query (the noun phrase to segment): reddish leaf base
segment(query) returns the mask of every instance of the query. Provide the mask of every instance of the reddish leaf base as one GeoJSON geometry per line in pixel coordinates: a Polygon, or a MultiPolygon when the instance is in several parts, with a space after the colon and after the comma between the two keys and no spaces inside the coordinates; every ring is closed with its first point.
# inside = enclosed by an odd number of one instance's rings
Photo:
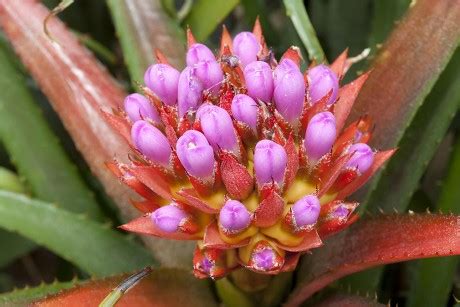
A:
{"type": "Polygon", "coordinates": [[[300,282],[289,298],[286,306],[297,306],[313,294],[334,281],[346,275],[369,268],[374,266],[420,258],[460,255],[460,217],[452,215],[433,215],[429,214],[399,215],[395,214],[364,218],[346,230],[326,241],[323,247],[312,251],[312,255],[306,256],[298,272],[300,282]]]}

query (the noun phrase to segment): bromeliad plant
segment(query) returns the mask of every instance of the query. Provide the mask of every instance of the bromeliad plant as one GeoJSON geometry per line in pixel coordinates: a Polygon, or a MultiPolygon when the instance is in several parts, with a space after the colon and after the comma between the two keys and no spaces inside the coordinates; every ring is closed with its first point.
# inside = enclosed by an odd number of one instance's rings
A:
{"type": "Polygon", "coordinates": [[[107,165],[122,181],[144,197],[145,201],[133,201],[134,206],[144,213],[142,217],[122,226],[124,230],[170,239],[198,241],[193,261],[194,276],[218,278],[241,266],[258,273],[271,274],[294,270],[301,254],[321,246],[325,238],[345,228],[358,218],[353,212],[359,203],[344,200],[365,183],[395,151],[376,152],[366,144],[371,138],[372,120],[365,116],[344,128],[347,117],[367,74],[339,89],[339,81],[350,66],[345,52],[331,66],[313,65],[303,73],[300,68],[301,58],[298,47],[291,47],[278,62],[265,43],[260,24],[256,22],[253,32],[241,32],[232,39],[224,27],[218,57],[207,47],[195,41],[192,32],[188,29],[187,67],[181,72],[167,63],[163,54],[157,50],[157,63],[147,69],[144,76],[143,95],[137,93],[126,96],[123,108],[105,116],[134,149],[130,165],[115,161],[107,165]]]}
{"type": "MultiPolygon", "coordinates": [[[[104,304],[111,305],[151,269],[153,273],[120,299],[120,304],[179,306],[187,305],[210,306],[223,302],[228,305],[249,305],[253,303],[244,290],[261,290],[260,286],[246,287],[238,281],[237,272],[247,272],[245,277],[255,283],[272,278],[265,292],[250,293],[263,305],[279,305],[291,287],[282,272],[296,270],[296,284],[285,305],[296,306],[340,277],[377,265],[420,258],[460,254],[459,217],[454,215],[397,214],[358,218],[356,210],[358,203],[348,200],[394,153],[393,149],[380,152],[373,148],[392,148],[398,136],[394,133],[406,125],[415,109],[413,101],[424,98],[419,88],[427,88],[435,71],[441,71],[460,35],[460,10],[445,1],[419,0],[384,48],[372,71],[341,87],[342,79],[352,62],[344,51],[331,65],[312,63],[306,71],[301,71],[302,58],[298,48],[291,47],[278,60],[267,46],[258,22],[252,32],[241,32],[232,39],[225,28],[218,53],[197,42],[189,31],[185,70],[180,71],[166,59],[179,50],[179,43],[172,44],[177,50],[155,51],[157,63],[147,68],[139,93],[127,95],[67,29],[40,4],[33,0],[16,1],[0,0],[0,25],[16,51],[50,101],[91,168],[125,216],[135,219],[122,226],[124,230],[169,239],[197,241],[193,261],[194,276],[215,278],[219,302],[214,297],[207,284],[180,270],[157,268],[157,263],[122,282],[127,275],[87,283],[34,302],[38,305],[57,306],[72,303],[98,304],[115,288],[104,304]],[[444,39],[427,50],[427,38],[416,48],[400,48],[405,38],[432,32],[435,28],[444,39]],[[130,193],[107,169],[138,194],[130,193]],[[414,63],[413,57],[428,59],[423,66],[414,63]],[[130,211],[129,200],[143,215],[130,211]],[[45,17],[48,21],[48,35],[42,30],[45,17]],[[448,21],[438,24],[433,16],[448,21]],[[379,123],[375,128],[368,113],[379,123]],[[385,104],[385,94],[393,98],[385,104]]],[[[40,242],[33,228],[15,228],[18,221],[38,227],[52,238],[49,248],[89,273],[106,276],[116,272],[132,270],[131,260],[144,266],[152,261],[140,246],[96,222],[77,218],[64,210],[0,191],[0,225],[40,242]],[[67,249],[53,242],[68,242],[75,233],[85,235],[85,241],[73,244],[67,249]],[[128,269],[114,269],[108,264],[111,257],[128,269]],[[103,245],[94,243],[91,231],[106,239],[103,245]],[[36,222],[40,217],[51,224],[36,222]],[[21,215],[20,206],[30,214],[21,215]]],[[[125,19],[127,28],[143,25],[146,19],[165,20],[153,2],[109,1],[116,22],[125,19]]],[[[308,21],[298,8],[301,1],[284,0],[302,39],[310,34],[308,21]]],[[[339,295],[329,298],[324,304],[373,303],[354,296],[344,298],[339,295]]],[[[165,23],[157,23],[152,32],[162,32],[162,44],[171,46],[165,23]]],[[[157,242],[143,238],[155,256],[162,255],[157,242]]],[[[142,37],[136,40],[142,48],[156,40],[142,37]]],[[[73,284],[44,287],[48,294],[73,284]]],[[[177,248],[169,241],[163,241],[162,249],[177,248]]],[[[129,40],[120,32],[124,47],[129,40]]],[[[144,27],[132,33],[147,33],[144,27]]]]}

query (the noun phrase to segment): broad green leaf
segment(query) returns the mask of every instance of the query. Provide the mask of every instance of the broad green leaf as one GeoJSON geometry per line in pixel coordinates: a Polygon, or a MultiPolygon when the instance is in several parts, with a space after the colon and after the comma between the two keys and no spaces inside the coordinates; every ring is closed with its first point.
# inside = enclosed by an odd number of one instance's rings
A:
{"type": "MultiPolygon", "coordinates": [[[[421,260],[417,264],[417,270],[409,292],[407,306],[413,307],[418,306],[446,306],[449,299],[449,294],[453,284],[455,272],[459,263],[459,257],[449,257],[451,258],[435,259],[437,258],[421,260]]],[[[443,184],[441,194],[436,209],[445,212],[460,213],[460,191],[459,187],[460,177],[460,141],[457,141],[448,170],[447,176],[443,184]]],[[[460,102],[460,95],[458,95],[456,100],[460,102]]],[[[457,80],[460,80],[460,76],[457,75],[457,80]]],[[[460,88],[460,84],[457,84],[457,89],[460,88]]]]}
{"type": "Polygon", "coordinates": [[[182,30],[164,11],[160,0],[139,1],[125,0],[107,0],[112,16],[113,21],[122,47],[124,59],[127,65],[132,81],[143,82],[143,75],[148,66],[155,63],[154,53],[155,49],[162,51],[166,56],[172,65],[180,69],[183,65],[185,52],[184,45],[185,37],[182,30]]]}
{"type": "Polygon", "coordinates": [[[31,199],[22,195],[4,191],[0,191],[0,227],[10,231],[14,231],[47,248],[63,258],[71,262],[88,273],[97,276],[107,276],[112,274],[126,272],[153,264],[153,260],[148,252],[142,247],[121,234],[96,222],[48,203],[31,199]]]}
{"type": "Polygon", "coordinates": [[[27,253],[37,246],[31,241],[24,238],[17,234],[6,231],[0,229],[0,245],[2,248],[0,254],[0,268],[1,268],[9,264],[15,259],[27,253]]]}
{"type": "Polygon", "coordinates": [[[21,289],[17,289],[11,292],[0,294],[0,305],[8,306],[15,305],[24,305],[31,301],[36,300],[43,297],[57,293],[65,289],[69,289],[77,284],[77,281],[70,281],[68,282],[56,282],[49,284],[41,284],[40,286],[28,288],[28,287],[21,289]]]}
{"type": "Polygon", "coordinates": [[[297,32],[306,48],[308,52],[310,60],[314,60],[319,63],[327,61],[323,50],[319,42],[314,29],[307,14],[303,1],[299,0],[283,0],[286,9],[286,13],[291,19],[297,32]]]}

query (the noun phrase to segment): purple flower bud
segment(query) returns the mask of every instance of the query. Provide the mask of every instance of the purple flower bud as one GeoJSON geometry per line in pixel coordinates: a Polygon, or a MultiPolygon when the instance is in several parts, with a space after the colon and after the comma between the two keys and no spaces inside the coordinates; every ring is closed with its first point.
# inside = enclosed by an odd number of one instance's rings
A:
{"type": "Polygon", "coordinates": [[[215,151],[222,149],[232,151],[237,147],[237,139],[235,129],[234,129],[232,120],[228,112],[221,108],[214,105],[203,105],[197,112],[197,117],[199,118],[202,130],[207,139],[214,149],[215,151]]]}
{"type": "Polygon", "coordinates": [[[124,101],[124,108],[130,120],[133,122],[144,119],[148,119],[154,122],[161,123],[159,115],[156,109],[149,101],[145,96],[135,93],[127,96],[124,101]]]}
{"type": "Polygon", "coordinates": [[[179,71],[169,65],[165,64],[154,64],[147,69],[144,75],[144,81],[148,88],[149,88],[159,97],[161,101],[168,105],[174,105],[177,100],[177,95],[179,76],[180,75],[179,71]]]}
{"type": "Polygon", "coordinates": [[[207,60],[205,61],[201,61],[194,65],[193,66],[193,73],[202,83],[205,89],[210,91],[214,94],[217,94],[220,88],[223,77],[223,73],[219,63],[214,60],[207,60]]]}
{"type": "Polygon", "coordinates": [[[344,204],[340,204],[340,205],[336,207],[334,211],[332,212],[332,216],[335,218],[339,219],[343,219],[347,218],[348,215],[350,211],[344,204]]]}
{"type": "Polygon", "coordinates": [[[201,61],[215,61],[216,59],[213,53],[208,47],[204,45],[199,43],[194,43],[188,50],[186,56],[186,60],[187,66],[191,67],[201,61]]]}
{"type": "Polygon", "coordinates": [[[134,144],[137,149],[145,156],[153,162],[155,162],[164,166],[168,166],[170,161],[171,153],[171,149],[168,140],[162,132],[158,129],[147,122],[142,120],[140,120],[135,122],[131,129],[131,137],[134,144]]]}
{"type": "Polygon", "coordinates": [[[319,65],[314,67],[308,71],[309,88],[309,92],[313,105],[326,95],[332,90],[332,94],[328,100],[327,104],[333,104],[336,100],[338,95],[339,85],[338,77],[330,68],[325,65],[319,65]]]}
{"type": "Polygon", "coordinates": [[[265,102],[270,102],[273,94],[273,87],[274,89],[272,71],[269,65],[265,62],[260,61],[256,61],[247,65],[244,69],[244,76],[248,93],[248,95],[255,99],[259,99],[265,102]]]}
{"type": "Polygon", "coordinates": [[[276,265],[276,256],[275,251],[271,248],[266,248],[255,251],[252,255],[252,259],[254,267],[259,270],[264,271],[269,271],[273,269],[276,265]]]}
{"type": "Polygon", "coordinates": [[[256,145],[254,155],[254,166],[255,174],[258,184],[260,185],[274,181],[281,185],[283,181],[286,168],[287,164],[287,155],[285,149],[280,145],[270,140],[260,140],[256,145]]]}
{"type": "Polygon", "coordinates": [[[257,55],[261,48],[261,47],[256,37],[253,33],[249,32],[241,32],[237,34],[233,40],[233,51],[235,55],[237,55],[243,67],[247,65],[252,62],[257,61],[257,55]]]}
{"type": "Polygon", "coordinates": [[[284,59],[277,67],[274,72],[276,77],[274,83],[275,87],[274,92],[274,100],[277,109],[286,120],[291,123],[297,120],[301,115],[305,98],[305,84],[304,77],[295,63],[288,59],[284,59]],[[291,62],[295,65],[283,64],[287,62],[291,62]]]}
{"type": "Polygon", "coordinates": [[[181,118],[190,110],[196,110],[199,105],[202,101],[203,97],[202,93],[204,88],[202,83],[197,77],[192,74],[192,68],[188,67],[182,71],[180,75],[178,87],[178,109],[179,117],[181,118]]]}
{"type": "Polygon", "coordinates": [[[348,162],[347,161],[346,167],[356,169],[358,169],[361,174],[365,173],[368,169],[372,166],[374,158],[374,153],[370,147],[366,144],[362,143],[358,143],[353,145],[348,149],[348,153],[354,153],[348,162]]]}
{"type": "Polygon", "coordinates": [[[176,232],[184,219],[187,217],[187,213],[182,210],[172,203],[172,204],[161,207],[154,211],[151,215],[152,222],[161,230],[169,233],[176,232]]]}
{"type": "Polygon", "coordinates": [[[187,130],[178,140],[176,146],[176,152],[181,163],[189,174],[198,178],[206,178],[212,176],[214,171],[214,165],[215,163],[213,150],[206,138],[202,133],[194,130],[187,130]]]}
{"type": "Polygon", "coordinates": [[[209,274],[211,270],[215,265],[215,263],[211,260],[206,257],[204,257],[204,258],[201,262],[199,267],[201,271],[202,271],[207,274],[209,274]]]}
{"type": "Polygon", "coordinates": [[[314,162],[318,161],[321,157],[331,151],[331,150],[336,138],[336,123],[335,118],[333,114],[329,112],[321,112],[312,117],[306,129],[304,145],[306,150],[307,155],[310,160],[314,162]]]}
{"type": "Polygon", "coordinates": [[[256,132],[257,125],[258,109],[258,104],[250,97],[244,94],[239,94],[233,97],[231,109],[233,116],[236,120],[240,121],[246,124],[256,132]]]}
{"type": "Polygon", "coordinates": [[[273,72],[273,76],[275,84],[279,80],[281,80],[286,72],[296,71],[300,71],[299,66],[293,61],[287,58],[281,61],[278,65],[273,72]]]}
{"type": "Polygon", "coordinates": [[[315,224],[319,216],[320,210],[321,208],[319,199],[314,195],[307,195],[296,202],[292,207],[293,218],[297,227],[302,228],[315,224]]]}
{"type": "Polygon", "coordinates": [[[241,202],[234,200],[228,200],[222,208],[219,215],[219,222],[223,229],[229,232],[234,233],[239,232],[243,230],[249,226],[251,219],[250,214],[246,208],[241,202]]]}

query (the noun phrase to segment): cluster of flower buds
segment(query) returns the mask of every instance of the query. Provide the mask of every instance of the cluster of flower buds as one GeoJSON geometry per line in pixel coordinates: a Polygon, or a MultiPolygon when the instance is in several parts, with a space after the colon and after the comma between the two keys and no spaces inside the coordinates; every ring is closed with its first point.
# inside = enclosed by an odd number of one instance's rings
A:
{"type": "Polygon", "coordinates": [[[273,274],[294,269],[302,253],[322,245],[324,238],[345,228],[357,218],[354,211],[358,203],[345,201],[346,197],[361,187],[391,155],[393,151],[377,152],[366,144],[371,136],[371,121],[365,116],[343,128],[351,107],[367,74],[340,88],[339,83],[349,64],[345,51],[331,66],[313,65],[304,72],[300,70],[301,56],[297,47],[291,47],[278,62],[266,45],[258,21],[252,32],[241,32],[233,40],[224,27],[220,51],[215,53],[203,44],[197,43],[189,30],[186,66],[181,72],[167,63],[164,55],[157,51],[158,62],[147,69],[141,94],[132,94],[126,97],[123,110],[105,114],[106,119],[124,136],[133,149],[130,165],[114,161],[106,164],[120,179],[145,199],[132,202],[144,215],[122,226],[124,230],[176,240],[197,240],[197,245],[193,261],[195,276],[219,278],[240,266],[260,273],[273,274]]]}

